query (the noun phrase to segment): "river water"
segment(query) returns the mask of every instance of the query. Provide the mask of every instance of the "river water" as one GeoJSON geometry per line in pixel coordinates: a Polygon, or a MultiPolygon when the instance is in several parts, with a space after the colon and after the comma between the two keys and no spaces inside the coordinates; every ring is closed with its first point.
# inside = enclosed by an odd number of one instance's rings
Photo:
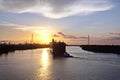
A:
{"type": "Polygon", "coordinates": [[[83,50],[79,47],[75,47],[71,46],[72,47],[67,47],[67,52],[75,57],[73,58],[56,58],[52,57],[51,53],[49,48],[38,49],[32,50],[17,51],[2,55],[0,55],[0,80],[120,80],[120,55],[112,54],[97,53],[89,52],[83,50]]]}

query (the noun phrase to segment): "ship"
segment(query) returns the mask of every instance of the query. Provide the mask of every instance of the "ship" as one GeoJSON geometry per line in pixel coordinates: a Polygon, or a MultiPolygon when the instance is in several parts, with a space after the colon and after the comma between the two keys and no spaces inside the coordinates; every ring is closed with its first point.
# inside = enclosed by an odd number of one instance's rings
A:
{"type": "Polygon", "coordinates": [[[67,43],[63,42],[58,41],[60,42],[56,42],[53,38],[51,44],[50,42],[51,53],[52,53],[54,57],[73,57],[71,55],[66,52],[66,44],[67,43]]]}

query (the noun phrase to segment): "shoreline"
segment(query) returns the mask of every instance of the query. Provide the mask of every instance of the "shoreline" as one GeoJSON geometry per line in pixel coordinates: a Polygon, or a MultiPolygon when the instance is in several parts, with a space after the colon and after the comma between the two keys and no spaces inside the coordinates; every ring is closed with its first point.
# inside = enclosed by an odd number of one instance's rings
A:
{"type": "Polygon", "coordinates": [[[109,53],[120,54],[120,45],[81,45],[80,47],[84,50],[93,52],[98,53],[109,53]]]}
{"type": "MultiPolygon", "coordinates": [[[[3,44],[1,45],[0,46],[0,54],[3,54],[16,51],[17,50],[25,50],[34,49],[45,48],[49,48],[50,46],[50,45],[36,44],[3,44]]],[[[80,45],[81,48],[86,51],[89,51],[97,53],[109,53],[120,54],[120,45],[80,45]]]]}
{"type": "Polygon", "coordinates": [[[48,48],[49,46],[49,45],[35,44],[3,44],[1,45],[0,46],[0,54],[3,54],[16,51],[17,50],[26,50],[33,49],[44,48],[48,48]]]}

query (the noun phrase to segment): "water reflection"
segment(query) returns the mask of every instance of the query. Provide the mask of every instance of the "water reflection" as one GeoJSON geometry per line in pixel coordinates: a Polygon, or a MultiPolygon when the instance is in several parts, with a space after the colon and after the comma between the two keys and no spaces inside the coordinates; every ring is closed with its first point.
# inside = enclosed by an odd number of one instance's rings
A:
{"type": "Polygon", "coordinates": [[[46,48],[42,50],[42,52],[40,56],[40,60],[39,61],[40,67],[37,73],[37,80],[42,80],[40,79],[44,80],[48,80],[51,79],[51,63],[52,59],[50,53],[49,54],[49,50],[50,49],[46,48]]]}
{"type": "Polygon", "coordinates": [[[45,69],[46,70],[50,64],[49,57],[50,56],[47,49],[43,49],[42,53],[41,57],[42,55],[40,63],[42,64],[43,69],[45,69]]]}

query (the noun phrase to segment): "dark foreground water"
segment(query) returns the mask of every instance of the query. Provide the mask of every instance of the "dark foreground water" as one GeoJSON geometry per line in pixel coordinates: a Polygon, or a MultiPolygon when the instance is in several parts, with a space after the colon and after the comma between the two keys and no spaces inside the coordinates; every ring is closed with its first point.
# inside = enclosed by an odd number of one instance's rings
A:
{"type": "Polygon", "coordinates": [[[120,80],[120,55],[113,54],[95,53],[84,51],[79,47],[67,47],[67,52],[76,57],[72,58],[53,58],[48,48],[32,50],[16,51],[15,52],[0,56],[0,80],[120,80]]]}

